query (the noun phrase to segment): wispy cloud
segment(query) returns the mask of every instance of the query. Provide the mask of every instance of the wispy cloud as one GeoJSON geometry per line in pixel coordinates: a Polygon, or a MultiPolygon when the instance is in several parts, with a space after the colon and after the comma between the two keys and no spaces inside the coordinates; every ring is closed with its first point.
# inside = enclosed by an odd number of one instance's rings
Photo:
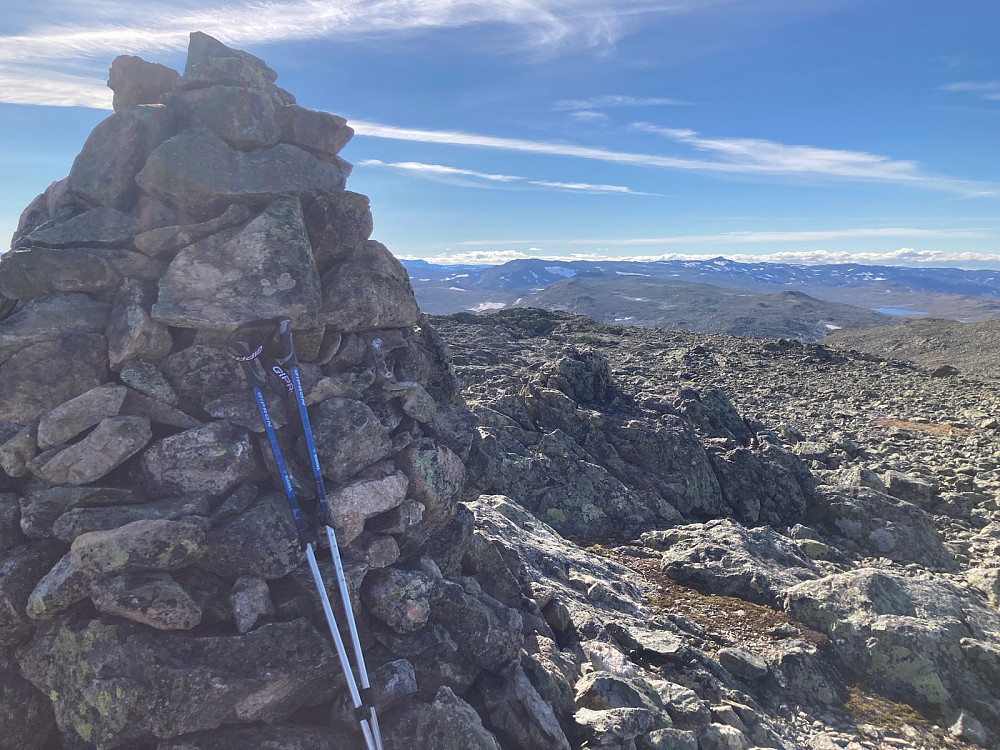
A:
{"type": "Polygon", "coordinates": [[[584,99],[567,99],[556,101],[552,108],[559,110],[587,110],[624,107],[637,107],[683,105],[688,103],[677,99],[658,97],[640,97],[624,95],[607,95],[584,99]]]}
{"type": "MultiPolygon", "coordinates": [[[[747,263],[768,262],[809,265],[828,264],[854,264],[925,267],[1000,268],[1000,254],[922,250],[902,248],[890,252],[793,251],[759,254],[736,254],[726,253],[724,257],[730,260],[747,263]]],[[[719,253],[672,253],[656,255],[623,255],[611,257],[604,253],[547,253],[536,246],[525,250],[509,249],[489,250],[453,251],[449,248],[442,253],[431,255],[400,255],[405,259],[422,259],[442,265],[465,264],[499,265],[510,261],[531,258],[559,262],[568,262],[576,260],[601,262],[618,261],[643,262],[709,260],[719,257],[719,253]]]]}
{"type": "Polygon", "coordinates": [[[970,93],[978,96],[983,99],[993,101],[1000,101],[1000,81],[985,81],[981,82],[953,82],[941,88],[947,92],[965,93],[970,93]]]}
{"type": "Polygon", "coordinates": [[[378,166],[387,167],[423,176],[452,176],[471,177],[488,181],[505,183],[525,179],[517,176],[485,173],[471,170],[442,165],[413,162],[397,162],[389,163],[376,159],[369,159],[359,162],[359,166],[378,166]]]}
{"type": "Polygon", "coordinates": [[[637,129],[664,136],[700,151],[707,151],[720,158],[712,159],[678,157],[644,153],[626,152],[560,142],[527,140],[454,131],[423,130],[352,120],[350,124],[358,136],[426,143],[444,144],[588,159],[627,165],[737,175],[814,177],[892,183],[948,191],[968,196],[981,195],[1000,195],[1000,186],[989,183],[978,183],[922,173],[916,162],[895,160],[889,157],[862,152],[834,150],[808,146],[790,146],[760,139],[701,139],[694,131],[662,128],[644,123],[636,124],[637,129]]]}
{"type": "MultiPolygon", "coordinates": [[[[705,3],[694,0],[619,0],[613,4],[600,0],[493,0],[487,3],[474,0],[343,0],[334,3],[315,0],[257,0],[222,4],[164,3],[102,2],[82,1],[58,7],[59,24],[42,25],[19,34],[0,35],[0,73],[26,79],[15,94],[7,87],[0,88],[0,101],[61,106],[69,99],[83,106],[93,106],[91,96],[74,97],[53,89],[53,80],[68,76],[93,76],[92,83],[100,83],[112,55],[180,52],[186,47],[189,32],[198,29],[239,47],[318,38],[347,40],[431,31],[441,29],[504,28],[516,31],[479,48],[486,52],[509,53],[514,38],[519,52],[541,57],[611,47],[635,27],[636,20],[651,15],[684,13],[701,10],[705,3]]],[[[39,17],[45,17],[45,2],[39,7],[39,17]]]]}
{"type": "MultiPolygon", "coordinates": [[[[518,183],[566,191],[599,194],[622,194],[651,196],[657,194],[635,191],[625,186],[544,180],[531,180],[525,177],[511,175],[493,174],[449,166],[416,162],[399,162],[389,163],[376,159],[368,159],[360,162],[358,166],[388,167],[417,176],[429,178],[471,178],[475,180],[483,180],[489,183],[518,183]]],[[[484,187],[489,185],[478,185],[484,187]]]]}

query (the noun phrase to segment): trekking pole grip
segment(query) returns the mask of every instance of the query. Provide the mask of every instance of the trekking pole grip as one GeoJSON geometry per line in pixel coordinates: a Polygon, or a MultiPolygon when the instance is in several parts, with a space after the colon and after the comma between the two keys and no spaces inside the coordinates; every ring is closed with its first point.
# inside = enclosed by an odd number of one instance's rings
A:
{"type": "Polygon", "coordinates": [[[278,337],[281,349],[281,356],[280,363],[285,366],[290,367],[297,367],[299,363],[295,352],[291,327],[291,319],[284,318],[277,321],[278,325],[278,337]]]}

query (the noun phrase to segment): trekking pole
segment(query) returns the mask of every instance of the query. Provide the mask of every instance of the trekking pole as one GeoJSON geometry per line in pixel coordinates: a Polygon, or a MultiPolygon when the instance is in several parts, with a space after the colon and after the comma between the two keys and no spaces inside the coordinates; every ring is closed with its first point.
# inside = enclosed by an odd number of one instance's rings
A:
{"type": "Polygon", "coordinates": [[[372,731],[378,750],[383,750],[381,734],[375,707],[371,700],[370,684],[350,595],[344,572],[320,465],[315,445],[300,377],[297,356],[294,347],[290,320],[281,318],[278,322],[278,337],[281,350],[279,364],[289,368],[295,397],[316,487],[321,516],[330,548],[330,554],[336,571],[338,584],[355,654],[363,703],[355,701],[355,712],[368,708],[372,731]]]}
{"type": "MultiPolygon", "coordinates": [[[[312,539],[305,524],[274,429],[262,392],[267,382],[267,375],[258,358],[263,350],[263,346],[254,347],[246,341],[231,339],[229,347],[232,354],[242,364],[248,384],[253,392],[297,530],[300,544],[304,548],[306,557],[331,635],[334,641],[340,663],[346,678],[348,689],[356,710],[360,708],[362,703],[357,684],[336,621],[315,555],[312,539]]],[[[368,750],[382,750],[381,741],[375,743],[373,732],[378,733],[378,725],[370,726],[367,719],[359,717],[359,723],[368,750]]],[[[343,580],[342,570],[339,577],[343,580]]],[[[374,708],[371,715],[374,720],[374,708]]]]}

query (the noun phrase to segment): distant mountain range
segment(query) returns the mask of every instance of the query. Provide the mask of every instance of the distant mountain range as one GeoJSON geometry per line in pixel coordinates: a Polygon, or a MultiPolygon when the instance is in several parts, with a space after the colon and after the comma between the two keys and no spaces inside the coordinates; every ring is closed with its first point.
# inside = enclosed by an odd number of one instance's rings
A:
{"type": "Polygon", "coordinates": [[[892,324],[907,314],[976,322],[1000,317],[1000,271],[947,268],[920,268],[847,264],[804,265],[762,262],[745,264],[720,257],[711,260],[637,261],[556,261],[524,258],[499,265],[437,265],[421,260],[402,260],[411,278],[421,309],[434,314],[495,310],[513,306],[568,310],[602,322],[758,337],[788,337],[815,341],[834,329],[892,324]]]}

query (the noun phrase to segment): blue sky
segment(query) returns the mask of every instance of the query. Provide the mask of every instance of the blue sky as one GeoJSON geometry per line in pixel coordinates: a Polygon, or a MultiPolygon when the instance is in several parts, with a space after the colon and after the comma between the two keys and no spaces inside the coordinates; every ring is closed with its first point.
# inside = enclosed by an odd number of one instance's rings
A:
{"type": "Polygon", "coordinates": [[[348,188],[371,196],[377,237],[398,255],[436,260],[497,262],[516,257],[580,257],[766,256],[783,260],[832,260],[1000,267],[1000,57],[996,41],[1000,4],[978,0],[671,0],[297,0],[251,3],[38,0],[0,11],[0,234],[9,238],[22,208],[52,181],[64,177],[91,128],[111,112],[106,70],[117,54],[131,54],[182,69],[188,32],[198,29],[264,58],[302,105],[346,116],[358,133],[341,155],[356,165],[348,188]]]}

